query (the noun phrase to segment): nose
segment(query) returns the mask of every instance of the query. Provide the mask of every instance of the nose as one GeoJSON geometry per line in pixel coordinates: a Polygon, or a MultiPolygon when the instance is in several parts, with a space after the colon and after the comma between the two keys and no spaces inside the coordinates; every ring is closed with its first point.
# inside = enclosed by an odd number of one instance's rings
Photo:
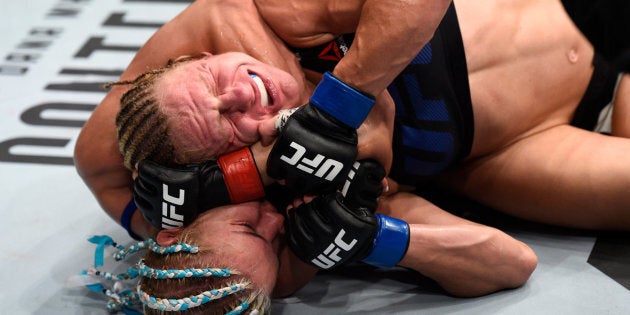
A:
{"type": "Polygon", "coordinates": [[[222,96],[221,95],[222,100],[225,104],[230,105],[230,111],[234,112],[239,111],[245,111],[251,107],[251,105],[255,103],[256,96],[251,85],[243,83],[237,83],[225,90],[222,96]]]}
{"type": "Polygon", "coordinates": [[[279,213],[268,203],[261,206],[261,216],[256,231],[260,235],[269,242],[273,241],[279,233],[283,227],[284,217],[279,213]]]}

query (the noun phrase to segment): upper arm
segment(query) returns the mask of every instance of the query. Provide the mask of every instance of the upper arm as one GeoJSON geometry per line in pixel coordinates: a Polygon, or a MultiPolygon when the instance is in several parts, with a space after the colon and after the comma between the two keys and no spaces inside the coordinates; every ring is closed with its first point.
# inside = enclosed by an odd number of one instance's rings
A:
{"type": "MultiPolygon", "coordinates": [[[[116,115],[120,108],[120,98],[128,87],[122,86],[115,86],[107,94],[94,111],[80,132],[74,151],[75,166],[78,173],[97,199],[104,210],[114,219],[119,222],[122,211],[132,195],[132,183],[131,172],[123,166],[122,157],[118,148],[118,141],[115,120],[116,115]]],[[[137,53],[122,75],[120,80],[131,80],[146,70],[161,67],[170,59],[183,55],[192,54],[212,49],[210,43],[203,40],[203,29],[205,24],[201,23],[200,15],[202,11],[198,7],[205,1],[196,1],[176,17],[158,30],[137,53]],[[195,28],[200,31],[194,33],[195,28]]]]}
{"type": "Polygon", "coordinates": [[[362,6],[365,0],[352,0],[338,1],[324,0],[312,1],[290,0],[254,0],[264,20],[280,38],[293,47],[312,47],[332,40],[340,34],[355,32],[362,6]]]}
{"type": "Polygon", "coordinates": [[[106,212],[114,219],[118,221],[125,203],[131,198],[131,173],[122,165],[122,157],[119,152],[114,120],[118,107],[118,97],[121,92],[119,88],[108,94],[96,109],[82,129],[77,140],[74,153],[75,166],[79,175],[90,189],[106,212]]]}
{"type": "MultiPolygon", "coordinates": [[[[195,55],[203,52],[220,53],[230,51],[239,51],[247,53],[260,60],[288,71],[305,84],[304,76],[295,57],[264,23],[252,1],[238,0],[197,0],[157,31],[141,48],[121,76],[121,80],[132,80],[143,72],[163,66],[171,59],[186,55],[195,55]]],[[[100,103],[82,129],[76,143],[74,157],[77,171],[108,214],[118,220],[125,205],[132,196],[132,180],[130,171],[124,168],[121,155],[118,149],[118,141],[115,123],[115,117],[120,108],[120,97],[128,87],[122,86],[114,86],[100,103]]]]}

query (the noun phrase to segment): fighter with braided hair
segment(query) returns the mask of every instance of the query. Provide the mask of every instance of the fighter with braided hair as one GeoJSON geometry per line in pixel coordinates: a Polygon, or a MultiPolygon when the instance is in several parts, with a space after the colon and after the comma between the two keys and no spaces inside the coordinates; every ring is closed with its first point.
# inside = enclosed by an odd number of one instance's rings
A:
{"type": "MultiPolygon", "coordinates": [[[[271,180],[257,171],[264,168],[264,164],[252,167],[266,197],[276,206],[258,200],[232,205],[226,186],[228,165],[241,163],[243,159],[225,158],[239,152],[242,148],[213,160],[214,152],[205,148],[206,142],[200,139],[211,138],[222,129],[196,125],[181,117],[191,117],[190,105],[201,106],[200,111],[210,116],[209,108],[216,102],[212,97],[205,103],[172,101],[166,91],[185,91],[192,94],[207,88],[207,80],[182,80],[194,76],[199,69],[232,69],[236,63],[247,71],[226,74],[226,82],[243,79],[251,81],[250,71],[264,76],[275,70],[243,54],[229,53],[217,55],[206,55],[170,66],[158,76],[140,76],[130,83],[131,87],[121,99],[122,107],[116,120],[122,156],[134,172],[148,164],[158,173],[140,174],[137,179],[136,199],[140,206],[145,198],[158,193],[157,203],[148,202],[143,213],[152,224],[158,241],[181,239],[182,231],[197,231],[185,239],[187,243],[198,244],[197,240],[210,238],[234,251],[212,255],[212,266],[234,269],[250,279],[252,284],[275,296],[285,296],[294,292],[311,279],[318,269],[329,269],[360,261],[382,267],[405,266],[432,277],[450,291],[460,295],[480,295],[502,288],[520,286],[535,268],[536,257],[527,246],[496,229],[475,224],[424,204],[419,197],[403,193],[386,198],[380,206],[376,199],[382,194],[385,171],[376,161],[359,160],[347,175],[347,184],[339,191],[318,196],[308,202],[285,200],[294,193],[285,186],[268,185],[271,180]],[[428,251],[449,251],[448,247],[475,240],[475,245],[463,251],[454,251],[442,256],[440,264],[429,264],[418,258],[428,251]],[[189,212],[183,202],[192,190],[201,196],[223,192],[224,196],[207,200],[214,205],[195,203],[189,212]],[[512,262],[501,272],[478,282],[479,274],[469,272],[470,268],[486,273],[481,266],[505,265],[505,261],[512,262]],[[178,136],[169,136],[158,142],[162,134],[192,134],[191,127],[200,129],[204,134],[190,137],[191,141],[174,141],[178,136]],[[165,226],[164,214],[187,215],[179,219],[177,226],[165,226]],[[388,215],[389,207],[409,210],[409,214],[388,215]],[[171,174],[185,184],[178,187],[171,174]],[[447,247],[440,239],[452,239],[447,247]],[[154,174],[159,180],[147,178],[139,179],[154,174]],[[456,282],[451,276],[456,273],[460,274],[456,282]],[[214,175],[201,174],[200,168],[214,175]],[[160,117],[148,119],[146,113],[160,117]],[[433,239],[429,248],[425,240],[433,239]],[[137,161],[136,156],[142,156],[144,160],[137,161]],[[423,213],[428,217],[414,217],[423,213]],[[264,275],[265,279],[254,279],[264,275]]],[[[293,79],[285,73],[275,72],[273,84],[286,88],[276,93],[276,100],[284,99],[283,93],[295,93],[293,79]]],[[[270,147],[255,144],[245,150],[252,156],[244,159],[255,164],[264,161],[270,147]]],[[[257,129],[270,128],[267,133],[275,133],[277,117],[271,114],[267,121],[259,124],[257,129]]],[[[239,93],[229,96],[225,93],[217,96],[245,104],[233,106],[247,106],[247,95],[239,93]]],[[[367,128],[377,126],[368,118],[367,128]]],[[[222,115],[229,116],[231,107],[227,108],[222,115]]],[[[255,110],[250,110],[249,115],[255,115],[255,110]]],[[[383,115],[377,110],[373,115],[383,115]]],[[[210,89],[225,89],[217,86],[210,89]]]]}
{"type": "MultiPolygon", "coordinates": [[[[401,182],[413,186],[425,181],[442,183],[502,211],[541,222],[592,229],[628,229],[627,166],[621,162],[630,144],[614,129],[613,138],[585,130],[602,104],[614,97],[614,107],[623,110],[628,104],[628,76],[612,76],[566,15],[558,1],[518,1],[510,4],[489,0],[480,5],[459,1],[451,7],[431,41],[401,63],[408,66],[385,93],[374,93],[376,104],[358,130],[358,158],[374,157],[401,182]],[[495,19],[478,19],[498,6],[512,13],[495,19]],[[551,29],[551,36],[535,37],[551,29]],[[551,190],[539,183],[553,183],[551,190]],[[551,143],[553,155],[545,150],[551,143]],[[595,149],[605,153],[593,155],[595,149]]],[[[164,120],[118,120],[121,135],[147,121],[124,139],[136,144],[119,146],[131,170],[149,165],[159,185],[145,185],[138,194],[148,209],[160,209],[158,220],[146,220],[137,213],[131,215],[131,228],[143,237],[155,236],[167,216],[185,227],[188,222],[178,211],[183,206],[201,221],[239,206],[211,207],[181,191],[202,197],[217,186],[232,203],[232,191],[245,196],[267,185],[266,168],[278,166],[267,162],[269,146],[276,135],[275,115],[279,110],[307,103],[319,78],[313,71],[330,68],[328,52],[348,52],[339,65],[357,55],[346,50],[349,40],[360,52],[366,38],[336,35],[356,30],[363,2],[338,16],[308,6],[303,13],[281,1],[261,1],[265,25],[259,16],[231,21],[244,27],[234,34],[247,34],[252,24],[252,46],[244,49],[259,60],[234,53],[210,55],[176,65],[159,76],[138,95],[151,96],[164,120]],[[244,160],[248,174],[255,169],[260,179],[256,189],[242,193],[231,182],[240,172],[216,171],[215,165],[240,165],[244,160]],[[146,132],[163,123],[168,129],[165,150],[159,149],[139,160],[143,143],[165,144],[146,132]],[[284,29],[276,15],[285,12],[311,17],[303,28],[284,29]],[[231,164],[217,156],[217,147],[236,152],[255,140],[262,140],[231,164]],[[187,163],[183,168],[193,176],[182,181],[185,185],[171,192],[164,180],[179,175],[178,168],[187,163]],[[160,163],[176,170],[164,175],[161,167],[143,163],[161,159],[160,163]],[[219,176],[205,176],[207,164],[219,176]],[[144,198],[155,193],[156,186],[161,198],[144,198]],[[268,65],[278,66],[286,72],[280,74],[268,65]]],[[[536,255],[524,244],[495,229],[455,217],[418,196],[396,190],[395,181],[389,181],[393,195],[381,198],[375,212],[406,221],[409,227],[396,230],[409,239],[407,249],[403,242],[384,243],[401,254],[390,261],[376,260],[384,266],[396,265],[413,269],[433,279],[453,295],[476,296],[524,284],[536,265],[536,255]]],[[[272,286],[276,297],[291,294],[309,280],[318,268],[367,259],[379,245],[379,227],[372,212],[352,207],[327,193],[309,202],[292,204],[286,216],[275,217],[287,226],[270,233],[258,219],[248,223],[233,215],[223,225],[244,228],[235,232],[266,241],[251,248],[264,248],[281,262],[279,272],[255,273],[275,275],[257,284],[272,286]],[[292,251],[272,241],[287,234],[292,251]]],[[[103,133],[109,136],[92,152],[78,150],[78,168],[115,219],[130,199],[132,182],[128,171],[121,175],[119,147],[111,145],[112,123],[123,87],[117,85],[87,125],[78,147],[89,148],[88,143],[103,133]],[[85,164],[103,162],[93,170],[85,164]]],[[[207,21],[196,14],[207,11],[200,0],[181,16],[168,25],[145,46],[124,76],[130,78],[146,68],[156,68],[164,58],[204,51],[220,52],[227,47],[216,43],[233,25],[219,32],[211,26],[207,32],[183,32],[187,43],[167,51],[162,44],[175,37],[175,26],[192,29],[186,21],[207,21]]],[[[301,145],[314,129],[330,127],[327,123],[308,124],[303,115],[286,125],[301,132],[300,141],[290,141],[272,156],[313,174],[323,160],[303,158],[301,145]]],[[[391,73],[381,68],[388,55],[400,52],[393,46],[373,56],[375,77],[382,84],[391,73]]],[[[325,100],[335,102],[328,88],[341,86],[334,76],[325,76],[325,100]]],[[[214,239],[238,247],[239,239],[224,236],[214,239]]],[[[261,212],[254,209],[232,212],[235,216],[261,212]]],[[[310,109],[307,115],[335,116],[310,109]]],[[[220,10],[217,21],[230,10],[220,10]]],[[[406,12],[410,18],[422,10],[406,12]]],[[[257,217],[274,216],[272,210],[257,217]]],[[[177,232],[186,227],[163,230],[177,232]]],[[[350,144],[354,139],[341,137],[350,144]]]]}

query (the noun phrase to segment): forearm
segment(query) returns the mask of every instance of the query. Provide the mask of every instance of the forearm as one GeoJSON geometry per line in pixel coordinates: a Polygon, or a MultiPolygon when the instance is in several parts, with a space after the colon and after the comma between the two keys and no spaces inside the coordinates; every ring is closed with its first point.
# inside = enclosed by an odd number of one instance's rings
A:
{"type": "Polygon", "coordinates": [[[404,220],[410,225],[410,237],[409,248],[399,265],[413,269],[436,281],[451,294],[459,296],[479,296],[503,289],[518,287],[524,283],[536,267],[537,261],[535,253],[525,244],[494,228],[478,224],[449,213],[417,195],[399,192],[387,197],[382,197],[377,212],[404,220]]]}
{"type": "Polygon", "coordinates": [[[91,116],[82,129],[77,140],[74,151],[74,161],[77,172],[94,195],[101,206],[114,220],[119,220],[122,209],[131,196],[131,172],[124,168],[118,146],[114,121],[118,109],[117,102],[121,91],[115,90],[107,95],[91,116]]]}
{"type": "MultiPolygon", "coordinates": [[[[109,102],[117,103],[120,90],[113,90],[96,109],[81,131],[76,143],[74,157],[76,170],[96,199],[103,210],[116,222],[120,224],[123,211],[132,197],[132,173],[123,166],[121,156],[118,149],[114,119],[117,106],[109,102]]],[[[150,227],[139,212],[136,212],[131,219],[131,226],[135,234],[145,238],[151,235],[150,227]]]]}
{"type": "Polygon", "coordinates": [[[371,95],[377,95],[386,88],[432,37],[451,1],[445,0],[411,0],[405,1],[383,0],[366,0],[362,9],[354,40],[347,54],[334,69],[333,74],[345,82],[371,95]]]}
{"type": "Polygon", "coordinates": [[[480,225],[461,224],[457,225],[438,226],[434,225],[411,225],[410,246],[407,253],[399,265],[413,269],[434,280],[450,293],[456,296],[469,297],[484,295],[500,290],[518,287],[525,283],[533,271],[537,263],[536,256],[530,248],[521,242],[496,229],[480,225]]]}

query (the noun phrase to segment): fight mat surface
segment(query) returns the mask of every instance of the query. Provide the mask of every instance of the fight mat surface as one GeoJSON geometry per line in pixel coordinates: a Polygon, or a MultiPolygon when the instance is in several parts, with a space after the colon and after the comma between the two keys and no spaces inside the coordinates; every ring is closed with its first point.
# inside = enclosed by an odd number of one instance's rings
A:
{"type": "MultiPolygon", "coordinates": [[[[114,80],[130,61],[134,53],[158,27],[183,9],[191,1],[87,0],[25,0],[3,2],[0,6],[0,150],[0,199],[1,229],[0,314],[106,314],[105,298],[84,288],[66,286],[66,279],[92,265],[94,246],[85,240],[92,235],[105,233],[124,245],[133,243],[126,233],[103,212],[72,166],[72,151],[81,126],[104,95],[100,84],[114,80]]],[[[550,228],[506,218],[469,203],[448,197],[446,206],[456,210],[469,209],[463,214],[498,226],[531,246],[539,256],[539,265],[526,285],[518,289],[500,292],[479,298],[465,299],[450,297],[425,278],[402,269],[378,270],[362,265],[350,266],[334,273],[323,273],[293,297],[273,302],[273,314],[630,314],[630,238],[628,234],[603,234],[550,228]]],[[[121,265],[115,270],[122,271],[127,266],[121,265]]]]}

